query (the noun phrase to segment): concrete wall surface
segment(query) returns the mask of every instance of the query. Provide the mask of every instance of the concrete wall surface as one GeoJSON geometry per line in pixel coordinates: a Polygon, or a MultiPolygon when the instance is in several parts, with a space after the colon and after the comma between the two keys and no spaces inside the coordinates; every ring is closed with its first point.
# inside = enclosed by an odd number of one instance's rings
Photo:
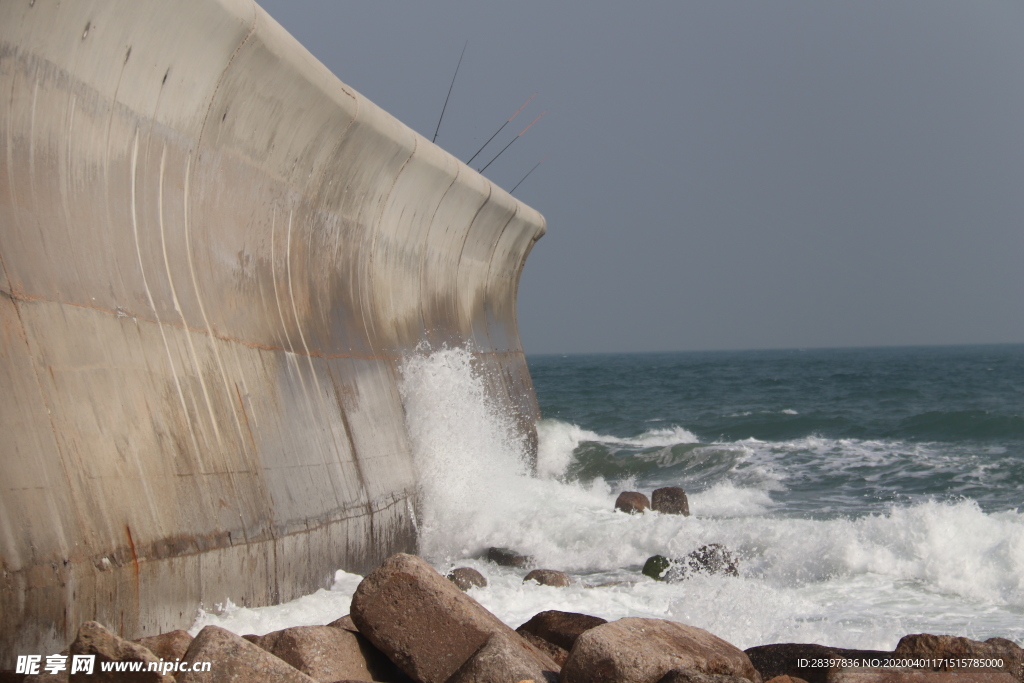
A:
{"type": "Polygon", "coordinates": [[[52,654],[66,646],[82,620],[97,619],[132,639],[190,625],[201,603],[272,604],[327,586],[335,568],[364,572],[392,552],[415,548],[412,509],[414,474],[397,384],[399,363],[418,343],[472,345],[491,392],[531,435],[538,411],[516,328],[515,294],[526,255],[545,229],[543,218],[340,82],[251,0],[0,0],[0,589],[0,668],[9,667],[17,654],[52,654]]]}

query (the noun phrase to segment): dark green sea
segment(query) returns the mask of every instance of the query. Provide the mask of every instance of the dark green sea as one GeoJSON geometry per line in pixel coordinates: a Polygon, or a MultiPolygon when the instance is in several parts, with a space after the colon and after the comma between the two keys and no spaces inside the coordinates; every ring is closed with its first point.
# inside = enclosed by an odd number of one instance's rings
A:
{"type": "Polygon", "coordinates": [[[599,477],[616,482],[633,477],[640,488],[672,484],[699,492],[724,481],[751,483],[762,475],[779,485],[768,489],[774,514],[819,518],[856,516],[923,501],[975,501],[985,513],[1015,510],[1024,505],[1024,345],[764,351],[530,357],[530,366],[542,412],[553,432],[570,424],[590,433],[580,438],[566,472],[567,479],[586,481],[599,477]]]}

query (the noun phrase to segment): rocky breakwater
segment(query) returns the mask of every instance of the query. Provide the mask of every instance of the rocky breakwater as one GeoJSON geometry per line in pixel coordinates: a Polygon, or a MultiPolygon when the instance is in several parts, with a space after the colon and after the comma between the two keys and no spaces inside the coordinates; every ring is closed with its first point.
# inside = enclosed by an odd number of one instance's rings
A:
{"type": "Polygon", "coordinates": [[[420,557],[397,553],[364,578],[353,596],[351,614],[326,625],[293,627],[262,635],[239,636],[217,626],[207,626],[193,638],[179,630],[129,643],[97,622],[85,622],[71,646],[56,658],[92,657],[91,672],[43,671],[47,664],[36,662],[41,673],[0,672],[0,683],[94,683],[98,682],[161,683],[553,683],[1024,683],[1021,647],[1000,637],[983,642],[949,636],[915,635],[903,638],[894,652],[847,650],[814,644],[774,644],[742,650],[701,628],[661,619],[625,618],[610,622],[594,616],[549,610],[539,613],[514,631],[420,557]],[[968,660],[986,661],[987,666],[973,666],[968,660]]]}
{"type": "Polygon", "coordinates": [[[61,672],[26,675],[0,673],[0,681],[117,681],[174,683],[350,682],[417,683],[574,683],[578,682],[639,683],[685,680],[695,683],[762,683],[762,679],[744,652],[700,628],[662,620],[629,618],[611,622],[591,616],[552,611],[540,613],[515,632],[419,557],[397,553],[364,578],[353,596],[351,615],[324,626],[295,627],[260,636],[239,636],[217,626],[206,626],[193,640],[180,631],[130,643],[96,622],[86,622],[65,654],[94,655],[94,674],[61,672]],[[122,663],[121,673],[104,673],[111,663],[122,663]]]}

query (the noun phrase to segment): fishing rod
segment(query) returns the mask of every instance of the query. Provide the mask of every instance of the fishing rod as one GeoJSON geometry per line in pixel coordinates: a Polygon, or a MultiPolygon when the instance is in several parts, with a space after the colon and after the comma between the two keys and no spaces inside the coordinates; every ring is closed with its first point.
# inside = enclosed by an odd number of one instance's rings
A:
{"type": "Polygon", "coordinates": [[[518,186],[522,184],[530,174],[546,160],[551,155],[548,155],[543,158],[532,168],[528,172],[509,192],[510,196],[518,187],[518,186]]]}
{"type": "Polygon", "coordinates": [[[468,46],[468,39],[465,44],[459,60],[444,104],[442,110],[432,142],[436,142],[436,140],[446,107],[450,97],[459,68],[467,46],[468,46]]]}
{"type": "Polygon", "coordinates": [[[477,172],[481,173],[495,161],[506,150],[528,130],[548,112],[548,110],[546,110],[539,115],[501,150],[491,161],[477,172]]]}
{"type": "Polygon", "coordinates": [[[523,110],[536,95],[538,93],[534,93],[504,124],[499,128],[469,160],[466,161],[467,165],[471,163],[483,150],[504,128],[509,123],[523,110]]]}

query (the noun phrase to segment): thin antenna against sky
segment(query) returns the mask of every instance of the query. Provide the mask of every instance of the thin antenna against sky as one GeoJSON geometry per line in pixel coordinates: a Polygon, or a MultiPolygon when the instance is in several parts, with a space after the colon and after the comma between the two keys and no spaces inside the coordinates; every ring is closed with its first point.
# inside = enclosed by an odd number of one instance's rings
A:
{"type": "Polygon", "coordinates": [[[481,173],[495,161],[506,150],[528,130],[548,112],[548,110],[546,110],[539,115],[525,128],[502,149],[491,161],[478,171],[481,173]]]}
{"type": "Polygon", "coordinates": [[[543,158],[536,164],[527,173],[509,192],[510,196],[516,190],[529,175],[547,159],[551,155],[548,155],[543,158]]]}
{"type": "Polygon", "coordinates": [[[467,46],[468,46],[468,39],[465,44],[459,60],[444,104],[442,110],[432,142],[436,142],[436,140],[446,107],[456,79],[459,68],[467,46]]]}
{"type": "Polygon", "coordinates": [[[538,93],[534,93],[510,118],[506,120],[498,130],[484,144],[466,163],[470,164],[483,150],[503,129],[509,123],[523,110],[536,95],[538,93]]]}

